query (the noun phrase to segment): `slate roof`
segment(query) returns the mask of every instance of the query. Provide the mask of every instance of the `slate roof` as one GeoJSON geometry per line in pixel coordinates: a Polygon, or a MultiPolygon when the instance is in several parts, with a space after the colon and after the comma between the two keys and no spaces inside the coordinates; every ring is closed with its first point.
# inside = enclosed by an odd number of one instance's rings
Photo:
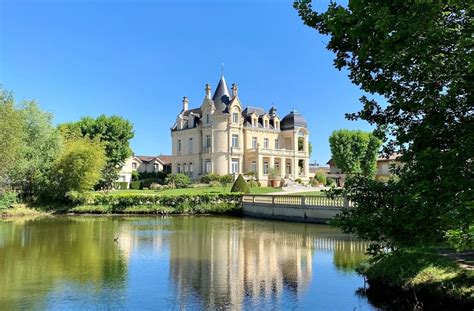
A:
{"type": "Polygon", "coordinates": [[[225,104],[223,111],[226,107],[228,103],[229,104],[231,96],[225,80],[224,76],[222,75],[212,98],[212,99],[216,105],[217,109],[221,103],[225,104]]]}
{"type": "Polygon", "coordinates": [[[306,119],[295,110],[293,110],[288,114],[281,120],[280,125],[281,130],[286,130],[293,129],[296,127],[307,127],[307,123],[306,119]]]}

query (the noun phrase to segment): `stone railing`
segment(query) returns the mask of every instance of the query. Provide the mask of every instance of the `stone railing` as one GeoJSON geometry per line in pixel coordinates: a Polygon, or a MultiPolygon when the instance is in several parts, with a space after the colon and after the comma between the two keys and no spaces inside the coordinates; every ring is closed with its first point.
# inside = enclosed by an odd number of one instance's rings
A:
{"type": "Polygon", "coordinates": [[[339,208],[352,206],[351,202],[347,201],[344,197],[329,198],[325,196],[315,196],[281,195],[244,195],[241,202],[247,203],[251,203],[267,205],[273,205],[290,206],[313,207],[334,207],[339,208]]]}

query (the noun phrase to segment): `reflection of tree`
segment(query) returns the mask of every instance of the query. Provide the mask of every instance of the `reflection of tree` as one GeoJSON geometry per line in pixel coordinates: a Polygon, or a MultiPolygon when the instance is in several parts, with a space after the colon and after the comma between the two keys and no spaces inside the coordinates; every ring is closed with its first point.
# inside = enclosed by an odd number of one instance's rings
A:
{"type": "Polygon", "coordinates": [[[341,270],[346,271],[354,271],[357,266],[364,260],[368,258],[364,252],[368,245],[359,242],[353,241],[344,241],[339,243],[338,247],[334,249],[334,256],[333,258],[335,267],[341,270]]]}
{"type": "MultiPolygon", "coordinates": [[[[278,299],[284,291],[288,294],[296,296],[306,289],[312,275],[312,257],[317,232],[315,228],[327,230],[313,225],[293,224],[252,220],[213,218],[178,218],[173,221],[170,239],[170,271],[176,286],[181,307],[186,307],[190,300],[199,300],[203,307],[210,309],[227,308],[241,308],[247,300],[251,302],[260,299],[278,299]]],[[[326,234],[339,233],[332,228],[326,234]]]]}
{"type": "Polygon", "coordinates": [[[44,218],[17,223],[13,221],[0,223],[0,294],[0,305],[6,309],[19,309],[19,302],[23,308],[39,307],[45,303],[45,297],[56,282],[69,282],[73,285],[77,285],[91,283],[99,291],[104,288],[113,289],[120,289],[126,276],[126,264],[113,239],[118,223],[108,219],[86,218],[78,219],[74,218],[44,218]]]}

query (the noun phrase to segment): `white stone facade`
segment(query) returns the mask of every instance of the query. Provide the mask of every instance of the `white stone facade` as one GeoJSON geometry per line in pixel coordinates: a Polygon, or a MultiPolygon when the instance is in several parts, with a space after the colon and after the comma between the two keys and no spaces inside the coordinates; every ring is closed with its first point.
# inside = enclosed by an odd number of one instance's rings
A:
{"type": "Polygon", "coordinates": [[[254,172],[256,179],[264,183],[269,180],[271,174],[289,179],[295,179],[300,178],[306,182],[309,178],[309,162],[308,143],[309,135],[305,119],[295,111],[280,119],[274,106],[267,112],[260,108],[251,107],[243,108],[238,95],[238,88],[234,83],[230,94],[223,75],[212,98],[210,85],[206,85],[204,100],[199,108],[189,109],[188,98],[183,98],[183,107],[171,129],[172,141],[172,173],[186,173],[193,179],[197,179],[206,174],[213,173],[221,175],[254,172]]]}

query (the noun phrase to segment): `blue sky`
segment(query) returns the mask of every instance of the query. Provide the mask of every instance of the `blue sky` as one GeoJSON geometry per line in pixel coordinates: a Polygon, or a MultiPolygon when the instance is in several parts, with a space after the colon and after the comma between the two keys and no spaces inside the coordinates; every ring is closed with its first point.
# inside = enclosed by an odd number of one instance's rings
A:
{"type": "MultiPolygon", "coordinates": [[[[102,114],[123,116],[133,122],[135,131],[132,147],[136,154],[152,155],[171,152],[170,128],[181,108],[182,96],[189,96],[190,107],[199,107],[204,96],[204,85],[209,82],[214,89],[220,77],[221,63],[225,64],[225,76],[228,84],[237,83],[239,87],[239,96],[243,104],[269,109],[274,103],[281,118],[294,108],[305,116],[308,122],[313,148],[312,159],[323,165],[330,157],[328,138],[333,130],[342,128],[370,130],[368,124],[362,121],[354,122],[345,120],[344,113],[358,111],[361,106],[358,99],[363,93],[348,80],[347,73],[333,68],[333,54],[325,49],[328,39],[303,24],[292,6],[292,1],[151,1],[72,0],[68,1],[0,0],[0,82],[5,88],[14,92],[17,99],[37,99],[42,108],[54,114],[56,123],[74,121],[85,115],[96,116],[102,114]]],[[[321,10],[326,7],[327,1],[316,1],[315,9],[321,10]]]]}

